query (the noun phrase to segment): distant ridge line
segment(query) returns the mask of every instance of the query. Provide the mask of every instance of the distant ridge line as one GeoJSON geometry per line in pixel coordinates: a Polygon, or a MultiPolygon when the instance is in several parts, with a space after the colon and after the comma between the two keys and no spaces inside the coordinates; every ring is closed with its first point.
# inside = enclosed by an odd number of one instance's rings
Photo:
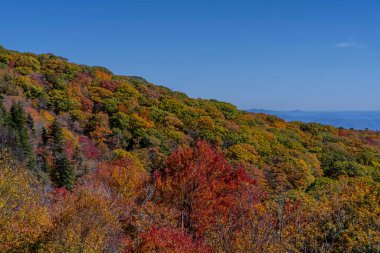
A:
{"type": "Polygon", "coordinates": [[[287,121],[299,121],[307,123],[315,122],[316,123],[331,125],[336,127],[340,127],[348,129],[352,129],[363,130],[367,129],[380,131],[380,111],[356,111],[352,110],[342,111],[306,111],[300,110],[280,111],[261,109],[251,109],[247,112],[258,113],[262,113],[276,116],[283,119],[287,121]]]}

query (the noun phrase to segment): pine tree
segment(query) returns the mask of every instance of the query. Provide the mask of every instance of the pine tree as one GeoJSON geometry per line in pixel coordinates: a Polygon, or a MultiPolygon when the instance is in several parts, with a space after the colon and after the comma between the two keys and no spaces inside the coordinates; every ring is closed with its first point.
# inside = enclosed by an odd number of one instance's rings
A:
{"type": "Polygon", "coordinates": [[[55,164],[55,169],[53,173],[52,178],[55,182],[58,187],[65,187],[70,190],[73,188],[75,178],[74,171],[74,167],[70,163],[64,151],[64,147],[65,143],[64,141],[62,128],[59,123],[55,120],[51,128],[51,134],[53,142],[53,153],[55,164]]]}
{"type": "Polygon", "coordinates": [[[49,142],[49,135],[47,130],[43,125],[40,137],[39,148],[41,151],[39,155],[40,161],[40,165],[43,172],[48,173],[50,174],[51,170],[51,169],[49,165],[49,153],[50,155],[49,149],[50,151],[49,142]]]}
{"type": "Polygon", "coordinates": [[[42,145],[45,146],[48,144],[49,137],[48,134],[47,130],[44,126],[42,129],[41,137],[42,145]]]}
{"type": "Polygon", "coordinates": [[[58,120],[54,120],[51,127],[51,136],[53,140],[53,150],[56,152],[63,152],[63,147],[64,143],[63,132],[61,125],[56,121],[58,120]]]}
{"type": "Polygon", "coordinates": [[[1,123],[3,123],[5,118],[7,114],[7,110],[5,110],[5,109],[2,98],[0,98],[0,115],[1,123]]]}
{"type": "Polygon", "coordinates": [[[48,156],[47,152],[44,152],[41,156],[40,154],[41,160],[41,168],[43,172],[47,173],[51,173],[51,169],[49,165],[48,156]]]}
{"type": "Polygon", "coordinates": [[[29,113],[26,120],[26,121],[28,128],[32,131],[33,135],[35,133],[34,122],[33,118],[32,117],[29,113]]]}
{"type": "Polygon", "coordinates": [[[17,139],[16,137],[14,148],[15,150],[19,149],[22,160],[27,162],[29,168],[34,170],[35,164],[35,158],[32,152],[32,146],[30,141],[28,129],[27,124],[27,118],[23,109],[22,105],[19,103],[13,103],[10,110],[10,115],[8,124],[9,124],[11,129],[17,132],[16,133],[17,139]]]}
{"type": "Polygon", "coordinates": [[[1,126],[5,125],[8,117],[7,116],[7,112],[3,104],[2,98],[0,98],[0,124],[1,126]]]}

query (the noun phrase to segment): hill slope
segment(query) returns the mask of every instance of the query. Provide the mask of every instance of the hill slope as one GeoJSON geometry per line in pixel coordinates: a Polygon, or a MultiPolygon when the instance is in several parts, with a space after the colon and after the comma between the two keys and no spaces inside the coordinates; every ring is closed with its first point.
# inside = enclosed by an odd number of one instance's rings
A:
{"type": "Polygon", "coordinates": [[[63,58],[48,54],[21,53],[0,48],[0,91],[2,98],[0,121],[1,176],[0,192],[20,189],[28,196],[18,193],[14,197],[24,209],[14,209],[6,194],[0,196],[0,200],[7,204],[0,206],[0,223],[9,220],[5,232],[0,232],[0,251],[28,251],[32,249],[73,252],[79,249],[91,252],[148,251],[154,248],[164,250],[177,249],[181,252],[208,251],[242,252],[249,251],[276,252],[280,250],[309,252],[350,250],[372,252],[378,246],[379,230],[380,133],[372,131],[341,130],[331,126],[296,122],[288,123],[274,116],[239,111],[231,104],[214,100],[192,99],[182,93],[152,84],[139,77],[113,75],[108,69],[74,64],[63,58]],[[34,212],[27,211],[42,207],[49,211],[36,217],[34,212]]]}

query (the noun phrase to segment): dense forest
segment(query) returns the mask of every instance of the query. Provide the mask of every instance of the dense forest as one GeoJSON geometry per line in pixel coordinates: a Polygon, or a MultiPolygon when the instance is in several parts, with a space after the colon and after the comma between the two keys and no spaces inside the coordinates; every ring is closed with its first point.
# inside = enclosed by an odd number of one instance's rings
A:
{"type": "Polygon", "coordinates": [[[164,87],[152,84],[140,77],[115,75],[107,69],[70,63],[67,59],[50,54],[21,53],[0,47],[0,89],[1,95],[0,120],[0,252],[247,252],[380,252],[380,132],[341,129],[313,123],[287,122],[274,116],[244,112],[230,104],[216,100],[194,99],[164,87]]]}

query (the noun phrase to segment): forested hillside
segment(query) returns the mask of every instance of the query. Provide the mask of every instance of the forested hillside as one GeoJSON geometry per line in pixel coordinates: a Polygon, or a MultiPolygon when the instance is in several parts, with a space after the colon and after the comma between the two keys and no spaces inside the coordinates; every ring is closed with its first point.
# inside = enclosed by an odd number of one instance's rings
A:
{"type": "Polygon", "coordinates": [[[380,132],[348,130],[318,124],[288,123],[274,116],[242,112],[231,104],[214,100],[193,99],[182,93],[152,84],[139,77],[114,75],[108,69],[70,63],[67,59],[50,54],[21,53],[0,48],[0,90],[1,94],[0,125],[0,252],[380,252],[380,132]]]}

